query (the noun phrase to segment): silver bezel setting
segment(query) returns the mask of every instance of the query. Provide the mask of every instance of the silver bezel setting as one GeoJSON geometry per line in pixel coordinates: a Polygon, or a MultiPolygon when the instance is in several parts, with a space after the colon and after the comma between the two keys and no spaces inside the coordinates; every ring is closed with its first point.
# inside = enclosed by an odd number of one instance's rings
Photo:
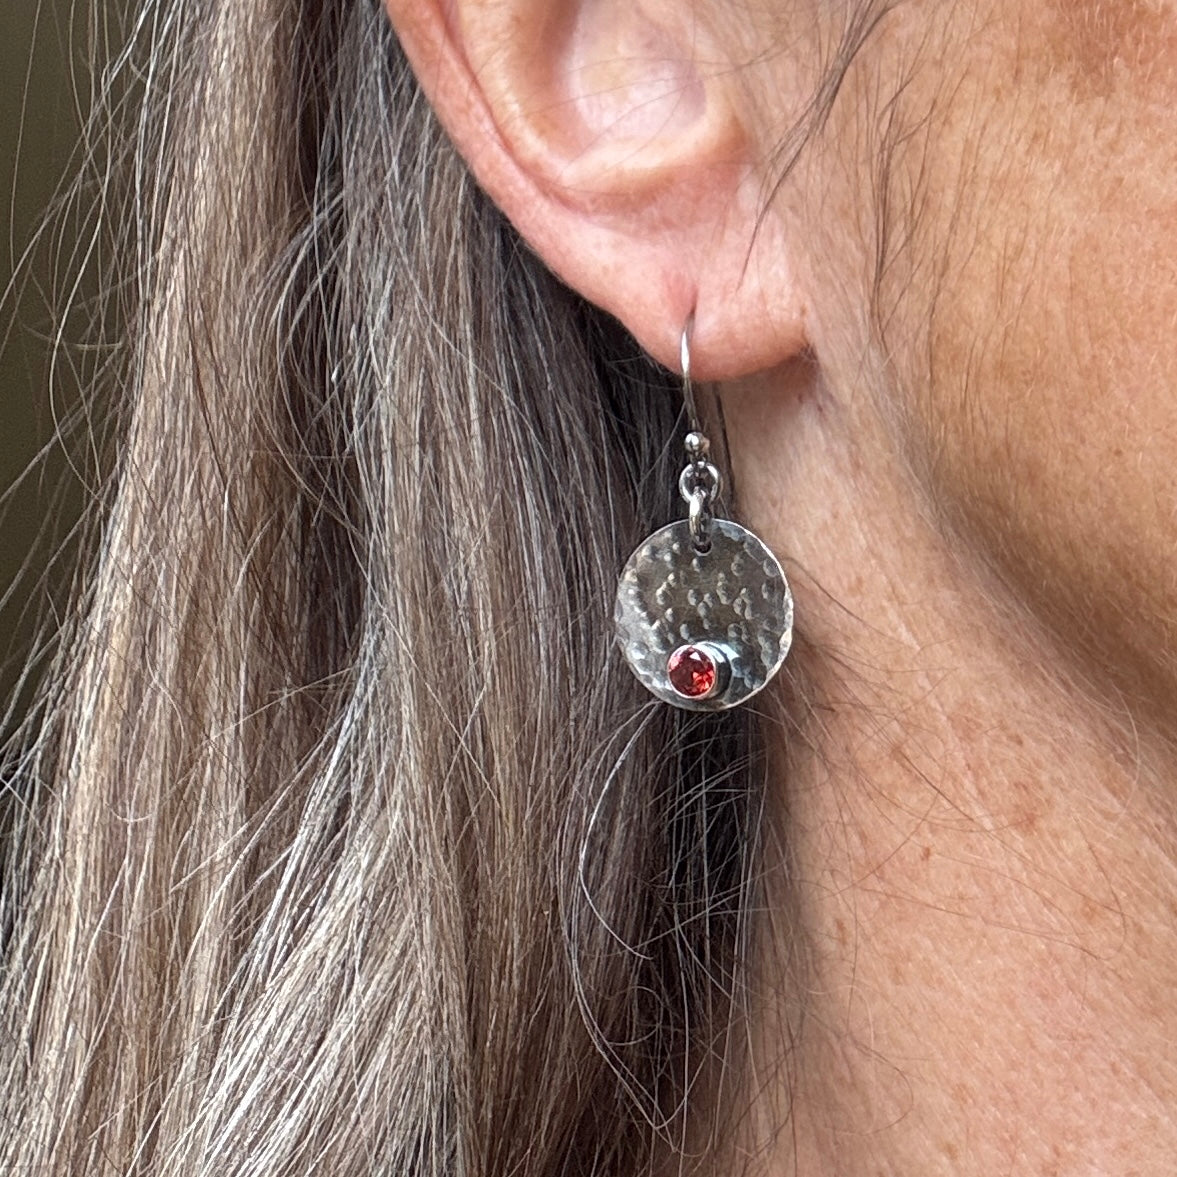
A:
{"type": "Polygon", "coordinates": [[[722,711],[742,704],[762,690],[780,668],[792,644],[793,598],[778,560],[756,535],[728,519],[711,521],[708,550],[700,551],[693,542],[689,521],[675,522],[652,534],[633,552],[620,577],[614,618],[622,651],[634,674],[655,696],[674,706],[693,711],[722,711]],[[669,682],[667,667],[670,656],[685,644],[719,648],[727,664],[727,683],[706,698],[692,699],[679,693],[669,682]]]}

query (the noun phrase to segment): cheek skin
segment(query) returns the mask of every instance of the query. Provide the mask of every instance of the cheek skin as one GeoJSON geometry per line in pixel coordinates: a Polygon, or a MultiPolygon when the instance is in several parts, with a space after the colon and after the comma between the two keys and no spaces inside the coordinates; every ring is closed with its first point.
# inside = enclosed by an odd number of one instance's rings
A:
{"type": "Polygon", "coordinates": [[[1042,41],[1046,56],[1068,79],[1076,99],[1112,96],[1121,81],[1137,80],[1172,85],[1174,73],[1174,9],[1170,0],[1054,0],[1042,8],[1042,41]]]}
{"type": "Polygon", "coordinates": [[[1002,579],[1082,662],[1091,681],[1167,714],[1177,681],[1177,252],[1177,145],[1174,16],[1147,4],[1080,5],[1062,0],[1036,23],[993,19],[984,38],[974,35],[959,47],[967,74],[930,126],[917,168],[899,160],[907,182],[930,195],[912,224],[904,281],[883,294],[895,311],[884,319],[908,340],[926,336],[927,348],[901,348],[897,397],[916,397],[909,421],[928,494],[953,528],[965,535],[1002,579]]]}

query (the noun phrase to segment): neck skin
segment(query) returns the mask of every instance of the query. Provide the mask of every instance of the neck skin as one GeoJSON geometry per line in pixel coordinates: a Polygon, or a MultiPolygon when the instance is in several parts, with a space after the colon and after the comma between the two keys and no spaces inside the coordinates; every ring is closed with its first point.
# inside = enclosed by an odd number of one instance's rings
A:
{"type": "Polygon", "coordinates": [[[898,427],[884,423],[867,398],[847,406],[824,395],[813,371],[798,366],[725,395],[728,441],[739,462],[740,515],[785,559],[807,648],[798,662],[817,707],[777,758],[782,765],[772,805],[781,816],[767,850],[769,918],[759,979],[757,1125],[746,1142],[753,1174],[858,1175],[1166,1173],[1177,1144],[1177,1000],[1170,975],[1177,955],[1177,842],[1167,742],[1086,682],[1079,662],[996,583],[980,553],[937,521],[931,494],[902,460],[898,427]]]}

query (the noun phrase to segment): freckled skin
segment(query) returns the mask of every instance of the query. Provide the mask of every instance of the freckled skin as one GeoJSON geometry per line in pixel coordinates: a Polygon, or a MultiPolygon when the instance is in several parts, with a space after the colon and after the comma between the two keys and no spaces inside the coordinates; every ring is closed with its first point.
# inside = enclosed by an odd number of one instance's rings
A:
{"type": "MultiPolygon", "coordinates": [[[[1177,1151],[1177,730],[1177,13],[1163,0],[893,0],[845,79],[832,110],[782,182],[780,155],[855,4],[802,0],[731,0],[608,0],[556,6],[529,0],[530,15],[578,13],[576,29],[491,57],[480,75],[505,125],[525,124],[522,170],[492,190],[557,270],[642,336],[679,340],[668,297],[649,298],[635,254],[697,290],[707,279],[695,230],[739,246],[739,277],[708,289],[731,313],[698,350],[715,358],[739,514],[781,556],[797,602],[798,638],[785,673],[755,701],[771,751],[748,987],[750,1084],[731,1073],[737,1157],[711,1157],[713,1119],[699,1110],[700,1152],[716,1172],[768,1177],[1170,1176],[1177,1151]],[[548,205],[532,172],[556,139],[592,200],[548,205]],[[697,67],[691,46],[703,43],[708,63],[682,105],[632,110],[626,96],[659,98],[668,60],[697,67]],[[661,30],[620,35],[622,18],[661,30]],[[609,132],[621,131],[621,155],[609,155],[609,132]]],[[[462,103],[450,116],[464,151],[485,165],[492,138],[461,122],[462,103]]],[[[462,7],[473,40],[482,28],[508,0],[462,7]]],[[[426,1],[389,0],[405,22],[426,1]]]]}
{"type": "MultiPolygon", "coordinates": [[[[893,239],[905,242],[882,286],[879,314],[887,339],[922,344],[896,347],[893,395],[907,406],[905,444],[923,474],[926,493],[947,524],[973,537],[977,551],[1076,657],[1077,671],[1137,700],[1156,699],[1155,719],[1170,719],[1167,701],[1177,689],[1177,563],[1169,555],[1177,535],[1177,352],[1171,332],[1177,310],[1177,13],[1151,3],[1060,3],[1042,8],[1001,0],[984,6],[966,28],[950,21],[939,54],[927,53],[900,105],[903,125],[927,127],[896,152],[891,180],[900,212],[893,239]],[[964,65],[949,90],[941,64],[946,59],[964,65]]],[[[913,6],[898,20],[899,36],[925,16],[925,6],[913,6]]]]}
{"type": "Polygon", "coordinates": [[[802,242],[814,364],[744,381],[723,402],[747,520],[786,558],[805,642],[795,668],[819,699],[820,731],[781,750],[788,815],[777,834],[790,856],[769,908],[800,912],[790,958],[772,941],[765,976],[789,975],[797,1006],[776,1005],[761,1030],[767,1058],[791,1046],[789,1132],[769,1129],[765,1174],[1072,1175],[1170,1172],[1177,1143],[1177,1018],[1168,963],[1177,958],[1177,757],[1177,238],[1177,13],[1168,3],[930,3],[896,4],[849,78],[825,133],[782,190],[776,212],[802,242]]]}
{"type": "Polygon", "coordinates": [[[1046,40],[1052,58],[1068,73],[1076,97],[1108,96],[1115,90],[1120,78],[1140,77],[1152,74],[1171,78],[1173,67],[1173,9],[1168,0],[1119,0],[1103,2],[1057,0],[1044,8],[1055,26],[1053,32],[1047,25],[1046,40]]]}

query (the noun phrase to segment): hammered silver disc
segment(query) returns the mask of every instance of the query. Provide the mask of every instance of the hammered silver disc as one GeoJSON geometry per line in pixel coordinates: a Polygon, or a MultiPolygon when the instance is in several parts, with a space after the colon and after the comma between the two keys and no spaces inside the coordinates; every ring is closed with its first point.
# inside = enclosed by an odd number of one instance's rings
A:
{"type": "Polygon", "coordinates": [[[695,711],[725,710],[747,701],[768,683],[784,661],[792,641],[793,601],[785,576],[775,556],[752,532],[724,518],[711,522],[711,548],[706,554],[695,551],[687,521],[674,522],[651,535],[634,551],[621,575],[614,616],[622,651],[634,674],[655,696],[672,705],[695,711]],[[730,678],[723,692],[706,699],[687,699],[670,685],[667,661],[680,646],[702,642],[722,647],[730,666],[730,678]]]}

